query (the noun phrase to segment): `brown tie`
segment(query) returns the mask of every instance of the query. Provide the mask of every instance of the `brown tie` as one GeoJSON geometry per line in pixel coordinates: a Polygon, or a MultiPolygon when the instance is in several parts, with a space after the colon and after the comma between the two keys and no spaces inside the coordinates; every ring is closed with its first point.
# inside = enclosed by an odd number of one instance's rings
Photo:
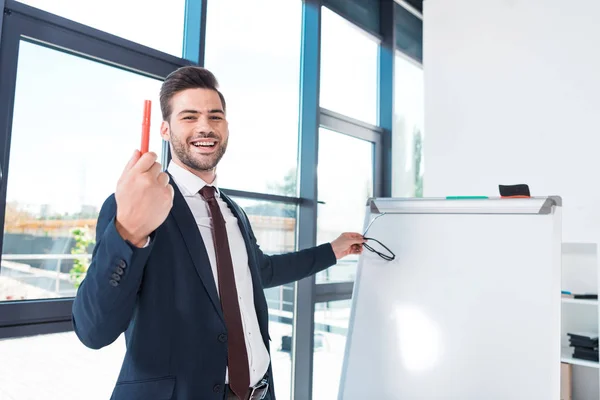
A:
{"type": "Polygon", "coordinates": [[[199,192],[207,202],[212,220],[214,244],[216,256],[220,299],[223,311],[228,334],[228,353],[229,385],[231,389],[240,399],[244,400],[250,386],[250,382],[247,352],[241,318],[233,266],[226,229],[226,224],[216,199],[214,187],[204,186],[199,192]]]}

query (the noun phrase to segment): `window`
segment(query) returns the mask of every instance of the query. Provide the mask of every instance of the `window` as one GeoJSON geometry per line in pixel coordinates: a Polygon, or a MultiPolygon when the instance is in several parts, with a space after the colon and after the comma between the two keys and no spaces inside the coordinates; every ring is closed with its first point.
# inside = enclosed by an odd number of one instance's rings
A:
{"type": "Polygon", "coordinates": [[[80,23],[170,54],[178,57],[182,55],[185,8],[185,0],[172,0],[167,3],[138,0],[115,0],[93,1],[67,0],[21,0],[23,3],[80,23]]]}
{"type": "Polygon", "coordinates": [[[110,345],[98,351],[86,348],[72,332],[4,340],[0,340],[0,353],[2,357],[0,364],[0,399],[13,399],[17,400],[28,399],[61,400],[71,399],[104,400],[110,398],[120,370],[125,351],[124,334],[110,345]]]}
{"type": "MultiPolygon", "coordinates": [[[[419,62],[423,62],[423,22],[422,17],[418,17],[402,5],[396,3],[394,6],[395,22],[396,44],[396,48],[406,55],[419,62]]],[[[422,13],[422,3],[420,7],[422,13]]]]}
{"type": "Polygon", "coordinates": [[[335,112],[375,125],[377,124],[377,110],[378,42],[355,26],[326,7],[322,7],[320,99],[320,106],[335,112]]]}
{"type": "MultiPolygon", "coordinates": [[[[0,362],[0,399],[41,398],[51,400],[84,398],[92,400],[109,398],[117,378],[125,352],[125,344],[123,334],[112,344],[98,351],[87,349],[82,345],[73,332],[0,341],[0,353],[3,359],[11,362],[0,362]],[[57,382],[64,382],[67,375],[69,384],[56,385],[57,382]]],[[[291,345],[294,298],[293,285],[289,287],[266,289],[270,317],[271,355],[276,384],[275,391],[278,399],[289,399],[291,384],[291,345]]],[[[256,200],[235,199],[247,214],[258,242],[265,254],[275,254],[295,250],[296,234],[296,206],[256,200]]]]}
{"type": "Polygon", "coordinates": [[[323,400],[336,399],[338,395],[339,385],[344,358],[346,340],[351,308],[351,300],[316,303],[314,321],[315,326],[313,370],[313,400],[323,400]]]}
{"type": "MultiPolygon", "coordinates": [[[[373,195],[373,143],[320,127],[319,133],[318,176],[318,199],[325,204],[319,204],[317,223],[317,243],[328,242],[335,239],[343,232],[363,232],[367,199],[373,195]]],[[[316,277],[317,283],[336,281],[354,281],[358,256],[350,255],[339,261],[337,265],[318,273],[316,277]]]]}
{"type": "MultiPolygon", "coordinates": [[[[290,284],[265,290],[269,312],[269,331],[272,339],[271,346],[271,354],[274,376],[276,396],[279,399],[289,399],[291,391],[291,340],[293,331],[294,285],[290,284]]],[[[295,205],[277,203],[266,201],[242,199],[234,199],[247,214],[257,241],[262,251],[266,254],[279,254],[296,250],[296,219],[297,209],[295,205]]]]}
{"type": "Polygon", "coordinates": [[[301,1],[263,0],[252,1],[221,0],[208,2],[205,65],[216,75],[226,100],[230,134],[228,150],[218,168],[219,182],[224,187],[241,190],[293,196],[297,195],[296,173],[297,159],[301,26],[301,1]]]}
{"type": "Polygon", "coordinates": [[[323,0],[322,4],[334,11],[348,20],[373,32],[380,32],[380,0],[323,0]]]}
{"type": "Polygon", "coordinates": [[[392,143],[392,156],[393,162],[392,173],[393,177],[392,192],[393,197],[423,197],[423,191],[424,161],[423,157],[424,137],[424,91],[423,70],[421,66],[398,51],[395,57],[395,77],[394,119],[392,143]]]}
{"type": "Polygon", "coordinates": [[[124,167],[135,149],[139,149],[144,99],[152,100],[152,131],[150,149],[161,156],[162,140],[157,130],[161,120],[158,95],[161,82],[22,40],[20,45],[11,140],[0,279],[0,300],[10,300],[70,297],[75,295],[77,284],[84,276],[77,271],[85,270],[93,245],[96,221],[101,205],[114,190],[124,167]],[[77,239],[90,241],[78,247],[77,239]],[[39,60],[44,60],[44,68],[40,68],[39,60]]]}

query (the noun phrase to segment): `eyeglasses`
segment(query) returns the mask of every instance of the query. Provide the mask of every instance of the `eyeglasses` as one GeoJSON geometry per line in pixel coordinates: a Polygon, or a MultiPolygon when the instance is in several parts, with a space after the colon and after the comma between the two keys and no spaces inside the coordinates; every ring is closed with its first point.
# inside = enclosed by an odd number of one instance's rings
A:
{"type": "Polygon", "coordinates": [[[380,256],[383,260],[391,261],[395,259],[395,254],[386,246],[376,239],[367,237],[364,237],[364,240],[371,241],[377,243],[377,245],[370,245],[366,243],[363,243],[363,247],[368,250],[380,256]],[[387,254],[383,252],[387,252],[387,254]]]}
{"type": "Polygon", "coordinates": [[[395,259],[395,254],[386,246],[378,240],[367,236],[366,235],[373,222],[384,215],[386,213],[382,213],[374,218],[368,225],[363,235],[363,240],[374,242],[374,244],[363,243],[363,247],[368,250],[378,255],[383,259],[387,261],[391,261],[395,259]]]}

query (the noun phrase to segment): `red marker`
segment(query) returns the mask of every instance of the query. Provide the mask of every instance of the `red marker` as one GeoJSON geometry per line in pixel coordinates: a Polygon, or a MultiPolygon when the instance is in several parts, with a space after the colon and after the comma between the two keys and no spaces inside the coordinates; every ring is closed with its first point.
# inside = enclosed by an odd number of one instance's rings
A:
{"type": "Polygon", "coordinates": [[[144,100],[144,110],[142,126],[142,135],[140,152],[143,154],[148,152],[149,148],[150,125],[151,113],[151,100],[144,100]]]}

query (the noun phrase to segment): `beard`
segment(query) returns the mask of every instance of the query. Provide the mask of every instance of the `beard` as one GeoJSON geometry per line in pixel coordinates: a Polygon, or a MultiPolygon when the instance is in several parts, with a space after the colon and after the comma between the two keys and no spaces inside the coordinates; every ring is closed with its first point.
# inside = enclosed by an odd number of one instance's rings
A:
{"type": "Polygon", "coordinates": [[[176,157],[187,167],[200,172],[213,170],[219,162],[225,153],[229,139],[222,141],[218,136],[213,133],[205,134],[195,138],[211,138],[219,141],[214,145],[217,146],[216,151],[211,154],[200,154],[192,152],[188,143],[180,138],[180,136],[174,133],[171,128],[171,140],[172,150],[176,157]]]}

